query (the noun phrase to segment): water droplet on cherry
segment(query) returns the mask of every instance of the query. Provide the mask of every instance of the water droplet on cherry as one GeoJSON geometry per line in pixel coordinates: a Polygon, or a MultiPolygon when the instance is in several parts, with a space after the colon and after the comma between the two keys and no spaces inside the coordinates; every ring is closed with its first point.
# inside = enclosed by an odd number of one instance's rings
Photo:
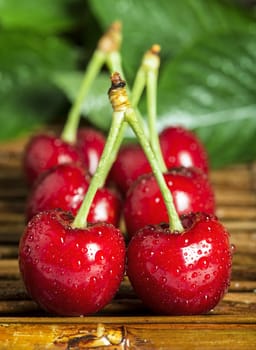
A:
{"type": "Polygon", "coordinates": [[[193,278],[197,278],[198,274],[197,272],[193,272],[191,276],[193,278]]]}
{"type": "Polygon", "coordinates": [[[27,245],[25,246],[23,251],[26,256],[29,256],[31,252],[31,248],[27,245]]]}
{"type": "Polygon", "coordinates": [[[31,243],[34,239],[34,236],[35,235],[31,234],[28,236],[28,239],[31,243]]]}

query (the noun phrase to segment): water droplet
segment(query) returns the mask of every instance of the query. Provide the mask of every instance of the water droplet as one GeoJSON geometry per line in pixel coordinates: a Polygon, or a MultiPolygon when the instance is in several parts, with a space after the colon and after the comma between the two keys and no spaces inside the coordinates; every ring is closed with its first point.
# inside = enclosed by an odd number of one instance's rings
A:
{"type": "Polygon", "coordinates": [[[210,274],[206,274],[205,277],[206,280],[209,280],[210,278],[210,274]]]}
{"type": "Polygon", "coordinates": [[[142,192],[146,193],[149,192],[150,188],[147,186],[143,188],[142,191],[142,192]]]}
{"type": "Polygon", "coordinates": [[[94,276],[90,278],[90,282],[92,283],[96,283],[97,282],[97,278],[94,276]]]}
{"type": "Polygon", "coordinates": [[[31,248],[27,245],[25,246],[23,251],[26,256],[29,256],[31,252],[31,248]]]}
{"type": "Polygon", "coordinates": [[[151,267],[150,272],[150,273],[154,274],[152,273],[158,272],[156,271],[160,268],[156,265],[155,265],[151,267]]]}
{"type": "Polygon", "coordinates": [[[191,276],[192,278],[196,278],[198,275],[198,273],[197,272],[193,272],[191,276]]]}
{"type": "Polygon", "coordinates": [[[100,250],[96,253],[95,257],[95,261],[99,262],[103,262],[105,259],[105,258],[104,254],[102,250],[100,250]]]}
{"type": "Polygon", "coordinates": [[[162,284],[166,284],[167,282],[167,278],[163,276],[162,278],[161,276],[161,282],[162,284]]]}
{"type": "Polygon", "coordinates": [[[155,203],[159,204],[158,203],[160,202],[160,198],[158,197],[155,198],[155,203]]]}
{"type": "Polygon", "coordinates": [[[202,250],[200,248],[197,252],[198,255],[201,255],[202,254],[202,250]]]}
{"type": "Polygon", "coordinates": [[[208,267],[209,266],[209,262],[208,259],[202,258],[201,258],[198,263],[200,267],[200,268],[204,269],[208,267]]]}
{"type": "Polygon", "coordinates": [[[176,275],[180,275],[181,271],[178,267],[175,271],[176,275]]]}
{"type": "Polygon", "coordinates": [[[34,239],[34,236],[35,235],[31,234],[28,236],[28,239],[31,243],[34,239]]]}

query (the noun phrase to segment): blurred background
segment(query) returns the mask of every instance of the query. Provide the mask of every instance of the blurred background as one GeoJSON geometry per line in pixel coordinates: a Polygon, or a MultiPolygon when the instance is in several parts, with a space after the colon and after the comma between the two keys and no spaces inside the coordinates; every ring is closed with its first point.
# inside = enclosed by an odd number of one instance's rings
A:
{"type": "MultiPolygon", "coordinates": [[[[42,125],[52,123],[63,124],[68,111],[76,95],[84,71],[101,35],[114,20],[121,20],[123,27],[123,38],[121,50],[123,66],[128,82],[132,84],[143,53],[156,43],[161,45],[161,65],[159,77],[158,102],[158,124],[159,130],[168,125],[180,124],[194,130],[201,138],[207,147],[213,167],[222,167],[230,164],[253,161],[256,157],[256,1],[228,0],[157,0],[138,1],[134,0],[36,0],[23,0],[19,2],[12,0],[0,0],[0,143],[13,140],[35,130],[42,125]]],[[[111,119],[111,111],[107,96],[109,85],[109,72],[104,68],[90,91],[90,95],[83,107],[82,114],[87,122],[107,132],[111,119]]],[[[143,99],[139,105],[143,114],[145,110],[143,99]]]]}

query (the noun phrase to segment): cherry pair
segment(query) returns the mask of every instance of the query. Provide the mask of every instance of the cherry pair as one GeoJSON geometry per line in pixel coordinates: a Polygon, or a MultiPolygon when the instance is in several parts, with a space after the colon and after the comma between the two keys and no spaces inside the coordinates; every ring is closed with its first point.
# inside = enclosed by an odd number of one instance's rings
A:
{"type": "Polygon", "coordinates": [[[230,279],[232,256],[232,250],[229,243],[229,235],[221,223],[213,216],[201,213],[186,215],[181,220],[175,208],[172,195],[159,168],[159,163],[137,119],[136,113],[130,105],[125,92],[123,81],[116,75],[112,79],[112,87],[110,91],[110,98],[114,109],[113,121],[104,150],[95,174],[92,179],[82,204],[75,218],[66,212],[55,210],[42,212],[34,216],[27,226],[20,242],[19,253],[20,269],[29,294],[35,300],[45,309],[54,313],[66,315],[84,315],[98,311],[112,299],[120,284],[124,273],[125,259],[125,243],[120,231],[110,224],[89,224],[86,220],[95,194],[105,180],[116,153],[116,141],[124,122],[128,122],[134,131],[149,161],[165,202],[169,222],[161,225],[151,225],[141,228],[132,238],[127,248],[127,273],[135,291],[145,304],[155,312],[171,314],[194,314],[207,312],[217,304],[227,289],[230,279]]]}

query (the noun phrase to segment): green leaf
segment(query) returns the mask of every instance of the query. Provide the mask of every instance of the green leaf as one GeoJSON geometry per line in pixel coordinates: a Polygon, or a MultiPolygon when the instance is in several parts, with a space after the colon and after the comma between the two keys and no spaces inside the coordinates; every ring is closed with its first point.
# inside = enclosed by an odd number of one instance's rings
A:
{"type": "Polygon", "coordinates": [[[13,139],[27,133],[29,131],[35,130],[38,126],[50,121],[56,114],[63,102],[64,96],[49,83],[35,81],[33,84],[30,80],[29,85],[23,84],[10,87],[7,94],[1,94],[0,129],[0,140],[3,141],[13,139]]]}
{"type": "MultiPolygon", "coordinates": [[[[256,58],[256,25],[254,15],[227,2],[215,0],[210,1],[200,0],[195,1],[189,0],[177,1],[157,0],[149,0],[141,2],[134,0],[111,0],[104,2],[97,0],[91,0],[90,4],[104,30],[113,20],[120,19],[123,23],[123,44],[122,49],[124,66],[129,80],[134,79],[135,73],[143,54],[153,43],[161,44],[161,65],[158,98],[158,125],[159,129],[172,124],[181,124],[189,128],[196,130],[208,149],[212,166],[220,166],[234,162],[249,161],[256,158],[256,149],[254,142],[256,131],[256,120],[255,116],[256,108],[256,70],[255,66],[256,58]]],[[[145,101],[139,105],[145,115],[145,101]]]]}
{"type": "Polygon", "coordinates": [[[66,42],[53,36],[44,36],[34,33],[28,31],[26,35],[11,31],[0,31],[0,46],[1,50],[0,61],[0,98],[1,102],[0,119],[1,128],[0,139],[6,139],[12,137],[43,123],[53,117],[57,107],[60,107],[60,101],[63,103],[64,96],[55,87],[54,91],[52,83],[53,77],[55,72],[74,70],[77,59],[77,54],[66,42]]]}
{"type": "MultiPolygon", "coordinates": [[[[83,103],[81,112],[86,118],[90,122],[97,127],[103,130],[108,131],[111,123],[112,109],[108,97],[107,92],[110,86],[110,82],[109,75],[105,73],[101,73],[96,79],[93,84],[87,97],[83,103]]],[[[83,74],[78,72],[71,72],[67,73],[63,72],[61,73],[55,74],[55,82],[58,87],[66,94],[71,101],[74,101],[78,90],[82,82],[83,74]]]]}
{"type": "Polygon", "coordinates": [[[20,1],[12,0],[0,0],[0,24],[2,28],[16,30],[18,29],[23,31],[28,29],[40,33],[54,33],[59,32],[68,28],[75,22],[69,10],[70,0],[36,0],[38,1],[30,0],[24,0],[20,1]]]}
{"type": "Polygon", "coordinates": [[[256,71],[255,67],[256,57],[256,35],[237,33],[235,41],[232,34],[223,34],[207,36],[207,40],[202,39],[176,57],[163,69],[159,85],[159,98],[158,102],[159,118],[159,128],[172,124],[181,124],[196,130],[206,145],[208,149],[213,166],[221,166],[232,162],[252,160],[256,158],[255,136],[256,130],[256,71]]]}
{"type": "Polygon", "coordinates": [[[22,33],[10,31],[0,31],[0,46],[1,50],[0,61],[0,69],[2,74],[13,74],[16,78],[25,79],[30,76],[34,77],[36,75],[40,76],[44,75],[51,79],[50,72],[57,70],[67,70],[74,67],[78,56],[65,41],[54,36],[43,36],[32,32],[22,33]]]}
{"type": "Polygon", "coordinates": [[[91,7],[104,29],[117,19],[121,20],[123,24],[123,43],[122,48],[123,60],[127,75],[129,79],[134,78],[134,73],[139,65],[142,54],[154,43],[160,44],[162,48],[162,62],[178,54],[183,48],[191,45],[202,36],[218,32],[222,33],[234,31],[247,31],[255,30],[254,20],[251,20],[248,14],[238,10],[236,7],[228,5],[220,1],[216,0],[207,1],[203,0],[181,0],[183,1],[153,0],[142,1],[132,0],[110,0],[106,1],[98,0],[90,0],[91,7]]]}

